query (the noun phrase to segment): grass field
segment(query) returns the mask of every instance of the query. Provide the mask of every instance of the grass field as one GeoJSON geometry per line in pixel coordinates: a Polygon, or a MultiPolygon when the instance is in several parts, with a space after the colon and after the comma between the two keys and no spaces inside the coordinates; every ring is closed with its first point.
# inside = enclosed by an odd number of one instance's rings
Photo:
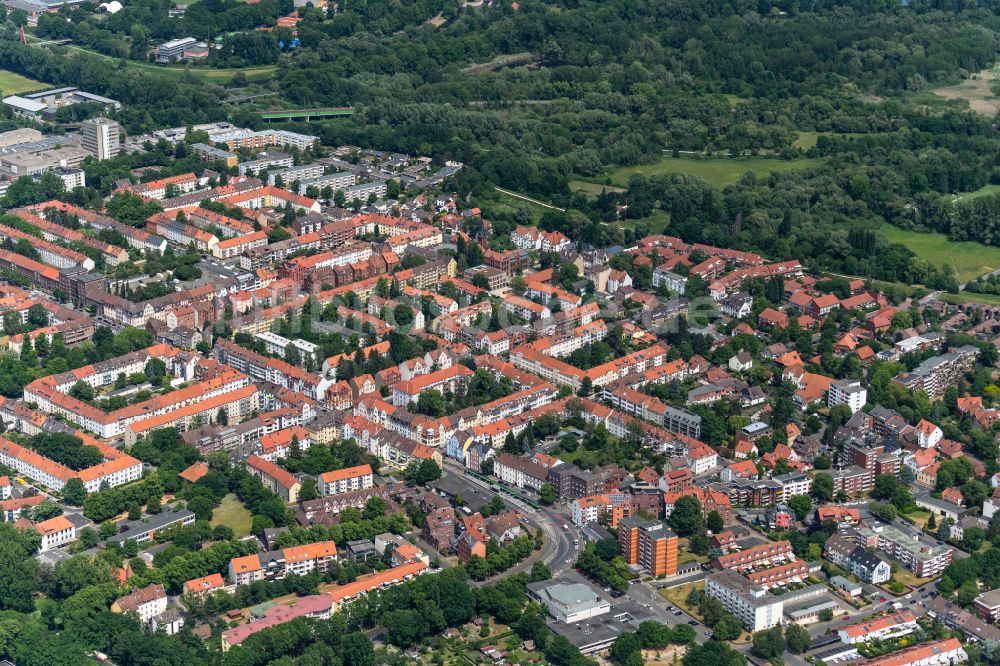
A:
{"type": "Polygon", "coordinates": [[[862,136],[862,134],[856,133],[840,133],[827,131],[825,132],[803,131],[798,133],[798,138],[793,142],[793,146],[804,150],[808,150],[816,145],[818,140],[819,136],[838,136],[853,137],[862,136]]]}
{"type": "Polygon", "coordinates": [[[634,228],[641,223],[647,226],[651,234],[663,234],[670,222],[670,215],[666,211],[655,209],[650,216],[639,219],[628,219],[615,223],[625,228],[634,228]]]}
{"type": "Polygon", "coordinates": [[[910,572],[902,568],[900,568],[893,576],[894,579],[907,586],[914,588],[919,587],[931,581],[933,578],[919,578],[910,572]]]}
{"type": "Polygon", "coordinates": [[[808,168],[822,164],[822,159],[807,158],[792,160],[783,160],[760,157],[734,158],[723,157],[706,159],[700,159],[684,157],[665,157],[655,164],[621,168],[611,172],[610,177],[613,184],[626,187],[632,174],[639,173],[650,176],[668,173],[686,173],[699,176],[711,184],[720,188],[737,181],[749,170],[760,176],[766,176],[772,173],[808,168]]]}
{"type": "Polygon", "coordinates": [[[512,213],[520,209],[525,208],[531,211],[533,218],[533,224],[537,224],[544,212],[554,210],[538,204],[530,200],[523,199],[501,191],[495,190],[489,194],[487,199],[478,203],[484,210],[485,216],[488,217],[494,215],[498,212],[507,212],[512,213]]]}
{"type": "Polygon", "coordinates": [[[609,192],[623,192],[624,189],[617,187],[580,180],[573,180],[569,182],[570,189],[575,192],[580,191],[591,197],[596,197],[606,190],[609,192]]]}
{"type": "Polygon", "coordinates": [[[703,619],[696,606],[689,606],[687,603],[687,598],[692,589],[704,590],[704,581],[697,581],[699,582],[685,584],[674,587],[661,589],[660,594],[671,603],[677,607],[683,610],[696,619],[700,621],[703,619]]]}
{"type": "Polygon", "coordinates": [[[0,90],[3,96],[14,95],[26,92],[40,90],[48,87],[47,84],[27,78],[15,73],[4,70],[0,70],[0,90]]]}
{"type": "Polygon", "coordinates": [[[87,53],[106,59],[124,62],[128,68],[140,70],[147,73],[173,79],[180,79],[186,71],[190,71],[193,76],[206,83],[224,84],[230,82],[236,74],[241,73],[250,81],[261,81],[271,78],[277,70],[277,66],[273,65],[254,67],[215,69],[193,67],[189,69],[178,65],[159,65],[131,60],[123,60],[104,55],[91,50],[72,45],[66,45],[65,48],[75,51],[87,53]]]}
{"type": "Polygon", "coordinates": [[[922,510],[917,510],[910,513],[904,514],[922,529],[931,515],[930,511],[922,510]]]}
{"type": "Polygon", "coordinates": [[[963,283],[1000,267],[1000,248],[987,246],[974,242],[950,242],[944,234],[909,231],[903,230],[888,224],[883,224],[881,230],[890,241],[902,244],[933,266],[938,267],[949,264],[953,266],[959,282],[963,283]]]}
{"type": "Polygon", "coordinates": [[[225,525],[231,528],[237,538],[250,534],[252,523],[252,514],[233,493],[224,496],[219,507],[213,511],[213,517],[210,523],[212,527],[219,525],[225,525]]]}
{"type": "Polygon", "coordinates": [[[966,193],[960,193],[957,195],[956,200],[973,199],[980,197],[992,195],[1000,193],[1000,185],[989,183],[974,191],[966,193]]]}
{"type": "Polygon", "coordinates": [[[942,293],[939,297],[942,301],[953,304],[976,303],[982,303],[990,305],[1000,305],[1000,295],[996,294],[980,294],[966,291],[962,291],[957,294],[942,293]]]}
{"type": "Polygon", "coordinates": [[[995,116],[1000,109],[1000,99],[993,92],[992,85],[1000,75],[996,69],[992,68],[976,73],[970,78],[955,85],[933,89],[931,92],[936,96],[948,100],[958,100],[966,104],[972,111],[991,118],[995,116]]]}

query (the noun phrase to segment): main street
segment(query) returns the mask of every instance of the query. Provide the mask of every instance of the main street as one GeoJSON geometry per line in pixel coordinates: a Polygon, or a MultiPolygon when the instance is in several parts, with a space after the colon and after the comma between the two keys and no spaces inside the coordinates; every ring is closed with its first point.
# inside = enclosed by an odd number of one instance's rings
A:
{"type": "MultiPolygon", "coordinates": [[[[551,507],[536,509],[518,499],[507,494],[500,494],[506,503],[516,508],[524,517],[524,521],[533,531],[541,529],[545,537],[541,550],[533,554],[504,573],[508,575],[529,569],[534,562],[539,560],[545,563],[551,569],[554,576],[571,568],[576,559],[580,535],[578,529],[551,507]]],[[[478,488],[490,496],[498,494],[493,486],[477,477],[465,474],[464,467],[451,460],[445,460],[443,473],[461,475],[463,481],[478,488]]]]}

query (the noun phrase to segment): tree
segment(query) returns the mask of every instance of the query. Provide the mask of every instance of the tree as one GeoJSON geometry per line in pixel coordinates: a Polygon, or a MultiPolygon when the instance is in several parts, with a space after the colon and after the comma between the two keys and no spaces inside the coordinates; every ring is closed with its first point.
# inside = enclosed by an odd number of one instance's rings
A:
{"type": "Polygon", "coordinates": [[[63,511],[61,506],[53,500],[47,499],[36,506],[32,513],[32,517],[35,522],[40,522],[62,515],[63,511]]]}
{"type": "Polygon", "coordinates": [[[728,644],[719,640],[711,640],[701,645],[693,644],[688,648],[682,661],[683,666],[746,666],[747,660],[743,655],[730,648],[728,644]]]}
{"type": "Polygon", "coordinates": [[[641,653],[642,645],[639,636],[634,632],[625,632],[618,635],[615,640],[610,649],[609,656],[612,662],[624,666],[631,666],[635,663],[635,659],[638,658],[638,664],[642,664],[641,653]]]}
{"type": "Polygon", "coordinates": [[[140,519],[142,514],[140,505],[136,502],[133,502],[127,506],[128,518],[129,520],[136,521],[140,519]]]}
{"type": "Polygon", "coordinates": [[[713,509],[709,514],[706,520],[706,524],[709,531],[716,534],[721,533],[724,529],[724,521],[721,515],[718,511],[713,509]]]}
{"type": "Polygon", "coordinates": [[[880,520],[889,523],[893,522],[896,518],[898,514],[896,507],[892,504],[880,502],[869,502],[869,510],[871,514],[880,520]]]}
{"type": "Polygon", "coordinates": [[[552,575],[551,569],[543,562],[539,560],[533,563],[530,574],[531,582],[538,582],[550,579],[552,575]]]}
{"type": "Polygon", "coordinates": [[[86,402],[92,401],[94,398],[94,389],[87,383],[81,380],[80,380],[73,384],[69,391],[69,395],[79,400],[86,402]]]}
{"type": "Polygon", "coordinates": [[[79,477],[72,477],[64,485],[62,491],[64,500],[69,504],[73,506],[82,506],[87,494],[87,492],[82,481],[79,477]]]}
{"type": "Polygon", "coordinates": [[[935,530],[937,526],[935,515],[934,513],[931,513],[927,521],[925,526],[928,531],[935,530]]]}
{"type": "Polygon", "coordinates": [[[796,624],[788,624],[784,631],[784,636],[787,649],[791,652],[797,654],[801,654],[807,650],[811,642],[811,637],[806,629],[800,625],[796,624]]]}
{"type": "Polygon", "coordinates": [[[828,622],[833,619],[833,610],[828,608],[827,609],[823,609],[819,612],[818,617],[820,621],[828,622]]]}
{"type": "Polygon", "coordinates": [[[672,640],[672,632],[670,627],[655,621],[644,621],[639,626],[636,633],[640,641],[642,647],[646,649],[661,649],[666,647],[672,640]]]}
{"type": "Polygon", "coordinates": [[[808,516],[812,509],[812,503],[810,497],[806,495],[795,495],[790,498],[788,502],[789,507],[795,512],[796,518],[800,521],[804,521],[808,516]]]}
{"type": "Polygon", "coordinates": [[[754,633],[752,638],[753,652],[755,655],[765,659],[770,659],[778,657],[785,651],[785,642],[780,625],[774,628],[754,633]]]}
{"type": "Polygon", "coordinates": [[[315,499],[319,496],[316,479],[309,477],[302,482],[299,494],[299,499],[303,501],[307,501],[315,499]]]}
{"type": "Polygon", "coordinates": [[[191,511],[195,514],[197,520],[211,521],[213,514],[213,504],[211,500],[204,496],[200,495],[189,500],[187,504],[187,509],[191,511]]]}
{"type": "Polygon", "coordinates": [[[813,481],[812,492],[821,502],[827,502],[833,499],[834,493],[834,486],[832,477],[829,473],[821,472],[816,474],[813,481]]]}
{"type": "Polygon", "coordinates": [[[444,397],[442,393],[435,389],[423,391],[419,394],[416,407],[418,413],[433,417],[440,417],[444,412],[444,397]]]}
{"type": "Polygon", "coordinates": [[[539,490],[539,497],[541,503],[548,506],[554,504],[557,498],[555,488],[551,483],[543,483],[539,490]]]}
{"type": "Polygon", "coordinates": [[[365,634],[358,632],[354,632],[343,637],[340,649],[340,653],[344,666],[375,666],[376,660],[372,642],[365,634]]]}
{"type": "Polygon", "coordinates": [[[728,641],[732,641],[738,639],[742,633],[743,629],[742,621],[734,615],[726,613],[713,627],[713,638],[717,640],[728,641]]]}
{"type": "Polygon", "coordinates": [[[428,458],[421,461],[417,472],[416,479],[417,483],[425,485],[440,478],[442,473],[438,464],[432,458],[428,458]]]}
{"type": "Polygon", "coordinates": [[[692,535],[702,526],[703,522],[702,511],[700,503],[695,497],[689,496],[682,496],[676,502],[670,516],[669,521],[670,525],[679,536],[684,537],[692,535]]]}

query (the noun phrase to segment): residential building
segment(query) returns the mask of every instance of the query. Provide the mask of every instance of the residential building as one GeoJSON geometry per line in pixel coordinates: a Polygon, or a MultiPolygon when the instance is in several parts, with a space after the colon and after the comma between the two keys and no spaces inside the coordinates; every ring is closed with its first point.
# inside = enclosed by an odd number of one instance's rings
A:
{"type": "Polygon", "coordinates": [[[846,404],[851,410],[852,414],[860,411],[867,401],[867,391],[858,380],[845,380],[834,381],[830,386],[828,394],[828,406],[832,407],[841,404],[846,404]]]}
{"type": "Polygon", "coordinates": [[[250,455],[246,462],[247,471],[251,474],[260,478],[264,486],[276,493],[286,502],[291,503],[297,502],[301,484],[291,473],[275,464],[256,455],[250,455]]]}
{"type": "Polygon", "coordinates": [[[827,541],[825,545],[825,556],[828,560],[846,570],[864,582],[875,585],[887,582],[891,577],[891,566],[887,561],[876,553],[845,539],[838,534],[834,534],[827,541]]]}
{"type": "Polygon", "coordinates": [[[128,595],[118,599],[110,605],[113,612],[124,613],[129,612],[135,614],[143,624],[149,623],[151,619],[167,610],[167,596],[162,584],[155,583],[142,588],[136,588],[128,595]]]}
{"type": "Polygon", "coordinates": [[[762,587],[753,583],[742,575],[734,571],[720,571],[707,576],[705,580],[705,594],[712,598],[718,599],[726,609],[738,617],[748,631],[755,632],[769,629],[781,623],[783,614],[783,602],[781,598],[770,594],[762,587]]]}
{"type": "Polygon", "coordinates": [[[41,542],[39,548],[39,552],[45,552],[71,542],[76,538],[76,526],[64,516],[58,516],[33,525],[35,530],[41,535],[41,542]]]}
{"type": "Polygon", "coordinates": [[[319,476],[319,490],[322,495],[332,495],[361,490],[374,487],[373,472],[370,465],[366,464],[358,466],[324,473],[319,476]]]}
{"type": "Polygon", "coordinates": [[[928,544],[921,541],[919,536],[907,533],[894,526],[881,524],[873,529],[865,528],[859,531],[859,536],[865,540],[865,545],[875,547],[899,562],[918,577],[927,578],[939,575],[952,560],[953,550],[948,545],[928,544]]]}
{"type": "Polygon", "coordinates": [[[841,628],[837,633],[843,643],[850,644],[866,643],[876,640],[884,640],[901,636],[912,632],[917,629],[917,623],[915,615],[908,608],[898,612],[841,628]]]}
{"type": "Polygon", "coordinates": [[[884,656],[866,661],[864,666],[951,666],[968,660],[968,655],[957,638],[951,638],[924,643],[888,654],[884,656]]]}
{"type": "Polygon", "coordinates": [[[654,521],[636,516],[623,518],[618,524],[618,542],[619,550],[628,564],[637,565],[650,574],[657,577],[672,575],[677,573],[678,537],[661,521],[654,521]]]}
{"type": "Polygon", "coordinates": [[[989,621],[996,623],[1000,618],[1000,589],[995,589],[983,593],[976,597],[974,601],[974,608],[977,614],[989,621]]]}

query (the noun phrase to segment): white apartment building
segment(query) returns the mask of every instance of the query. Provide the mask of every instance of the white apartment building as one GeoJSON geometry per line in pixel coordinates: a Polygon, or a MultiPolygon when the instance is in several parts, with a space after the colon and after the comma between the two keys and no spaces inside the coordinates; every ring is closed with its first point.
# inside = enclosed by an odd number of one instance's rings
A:
{"type": "Polygon", "coordinates": [[[720,601],[727,610],[740,618],[747,630],[753,632],[769,629],[781,623],[783,612],[783,602],[781,598],[770,594],[763,588],[753,583],[737,572],[726,570],[709,575],[706,579],[705,594],[720,601]]]}
{"type": "Polygon", "coordinates": [[[828,394],[828,406],[832,407],[836,405],[844,404],[848,405],[851,410],[852,414],[860,411],[867,401],[867,391],[858,380],[838,380],[831,384],[828,394]]]}
{"type": "Polygon", "coordinates": [[[274,171],[268,173],[268,185],[276,185],[279,177],[285,187],[290,186],[292,182],[316,178],[324,175],[325,169],[324,165],[316,163],[313,164],[294,166],[285,169],[274,171]]]}
{"type": "Polygon", "coordinates": [[[41,537],[41,543],[39,548],[39,552],[45,552],[71,542],[76,539],[76,527],[64,516],[58,516],[34,525],[34,529],[40,533],[41,537]]]}
{"type": "Polygon", "coordinates": [[[373,471],[369,464],[327,472],[320,475],[319,480],[319,492],[324,495],[332,495],[371,488],[373,487],[373,471]]]}
{"type": "Polygon", "coordinates": [[[356,184],[356,175],[350,172],[338,172],[335,173],[300,179],[298,193],[304,196],[309,187],[315,187],[321,190],[329,186],[335,192],[338,190],[344,190],[356,184]]]}

